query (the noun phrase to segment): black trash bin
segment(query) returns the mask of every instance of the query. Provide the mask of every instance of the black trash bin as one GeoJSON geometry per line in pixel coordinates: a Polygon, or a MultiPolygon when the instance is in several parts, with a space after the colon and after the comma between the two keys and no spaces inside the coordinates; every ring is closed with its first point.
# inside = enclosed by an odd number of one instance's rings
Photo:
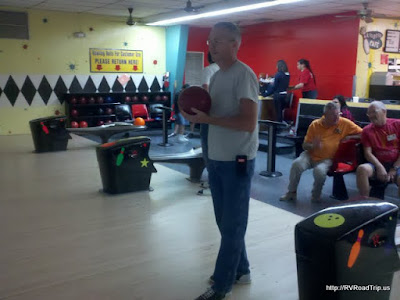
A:
{"type": "Polygon", "coordinates": [[[97,146],[96,150],[104,192],[114,194],[145,190],[149,190],[152,173],[157,172],[152,161],[149,157],[150,138],[141,136],[137,137],[127,138],[97,146]]]}
{"type": "Polygon", "coordinates": [[[338,206],[325,209],[312,215],[296,225],[295,232],[295,243],[297,263],[299,296],[299,300],[328,300],[332,299],[349,300],[378,300],[389,299],[394,272],[399,270],[400,265],[399,258],[394,240],[398,210],[397,206],[387,202],[370,200],[351,202],[338,206]]]}
{"type": "Polygon", "coordinates": [[[68,139],[70,139],[70,135],[66,129],[66,116],[51,116],[53,117],[48,117],[31,120],[29,123],[36,152],[64,151],[67,149],[68,139]]]}

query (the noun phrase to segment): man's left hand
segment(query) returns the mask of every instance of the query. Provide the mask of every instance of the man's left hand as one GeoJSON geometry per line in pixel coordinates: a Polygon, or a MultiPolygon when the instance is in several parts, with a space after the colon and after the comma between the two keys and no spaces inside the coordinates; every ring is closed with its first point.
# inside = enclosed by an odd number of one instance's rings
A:
{"type": "Polygon", "coordinates": [[[195,108],[191,108],[195,115],[188,114],[182,110],[180,110],[181,113],[184,118],[189,121],[193,123],[201,124],[204,123],[209,123],[210,116],[205,113],[195,108]]]}

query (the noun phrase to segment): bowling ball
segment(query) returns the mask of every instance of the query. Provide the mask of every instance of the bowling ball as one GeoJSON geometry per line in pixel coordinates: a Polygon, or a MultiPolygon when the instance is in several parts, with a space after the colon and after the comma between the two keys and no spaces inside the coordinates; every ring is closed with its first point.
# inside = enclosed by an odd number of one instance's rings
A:
{"type": "Polygon", "coordinates": [[[200,87],[196,86],[192,86],[183,90],[180,94],[178,99],[178,103],[181,109],[187,113],[191,115],[196,114],[190,108],[195,108],[206,113],[208,113],[211,107],[211,98],[208,92],[204,89],[200,87]]]}
{"type": "Polygon", "coordinates": [[[97,126],[101,126],[104,125],[104,121],[101,120],[97,122],[97,126]]]}
{"type": "Polygon", "coordinates": [[[156,97],[155,95],[155,100],[156,102],[160,102],[162,99],[163,98],[159,95],[157,95],[156,97]]]}
{"type": "Polygon", "coordinates": [[[70,104],[74,104],[73,105],[77,104],[78,100],[77,102],[77,99],[74,97],[70,99],[70,104]]]}
{"type": "Polygon", "coordinates": [[[149,100],[148,96],[144,95],[143,97],[142,95],[142,101],[147,102],[149,100]]]}
{"type": "Polygon", "coordinates": [[[81,97],[79,100],[79,103],[82,104],[86,104],[87,103],[87,99],[85,97],[81,97]]]}
{"type": "Polygon", "coordinates": [[[168,101],[168,96],[164,95],[163,97],[162,95],[162,101],[164,102],[168,101]]]}
{"type": "Polygon", "coordinates": [[[139,101],[139,97],[137,96],[133,96],[132,99],[133,102],[138,102],[139,101]]]}
{"type": "Polygon", "coordinates": [[[71,124],[71,128],[79,128],[79,126],[78,122],[74,121],[72,121],[71,124]]]}
{"type": "Polygon", "coordinates": [[[113,114],[113,109],[109,108],[106,108],[105,112],[107,113],[105,114],[111,115],[109,114],[113,114]]]}
{"type": "Polygon", "coordinates": [[[81,128],[85,128],[88,127],[88,123],[86,121],[82,121],[79,123],[79,127],[81,128]]]}
{"type": "Polygon", "coordinates": [[[107,98],[106,96],[105,102],[108,103],[112,103],[113,101],[112,97],[108,96],[107,98]]]}
{"type": "Polygon", "coordinates": [[[90,97],[88,101],[89,104],[95,104],[96,101],[94,97],[90,97]]]}
{"type": "Polygon", "coordinates": [[[103,115],[104,114],[104,110],[102,108],[98,108],[97,111],[97,115],[103,115]]]}
{"type": "Polygon", "coordinates": [[[77,110],[76,109],[72,109],[71,112],[71,116],[73,117],[77,117],[79,114],[77,110]]]}
{"type": "Polygon", "coordinates": [[[137,117],[136,119],[135,117],[134,125],[140,126],[144,126],[145,124],[145,122],[143,118],[139,117],[137,117]]]}
{"type": "Polygon", "coordinates": [[[125,98],[125,102],[127,103],[131,102],[131,97],[127,96],[125,98]]]}
{"type": "Polygon", "coordinates": [[[103,104],[104,102],[104,98],[100,96],[100,97],[97,98],[97,103],[99,104],[103,104]]]}
{"type": "Polygon", "coordinates": [[[110,120],[108,120],[104,122],[106,123],[104,124],[109,124],[114,123],[110,120]]]}

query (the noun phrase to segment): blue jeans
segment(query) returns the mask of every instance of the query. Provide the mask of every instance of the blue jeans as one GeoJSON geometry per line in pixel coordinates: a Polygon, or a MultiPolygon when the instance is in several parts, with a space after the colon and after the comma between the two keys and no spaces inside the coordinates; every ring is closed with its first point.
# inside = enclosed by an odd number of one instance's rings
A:
{"type": "Polygon", "coordinates": [[[201,142],[203,157],[206,166],[207,168],[208,158],[208,135],[209,125],[207,124],[200,124],[200,134],[201,142]]]}
{"type": "Polygon", "coordinates": [[[217,161],[208,159],[209,183],[212,195],[216,222],[218,226],[221,236],[221,242],[219,251],[213,276],[214,280],[213,289],[220,293],[227,293],[231,290],[237,275],[247,274],[250,272],[245,245],[245,235],[247,227],[250,195],[251,179],[254,173],[255,159],[247,161],[247,169],[243,172],[237,172],[236,161],[217,161]]]}

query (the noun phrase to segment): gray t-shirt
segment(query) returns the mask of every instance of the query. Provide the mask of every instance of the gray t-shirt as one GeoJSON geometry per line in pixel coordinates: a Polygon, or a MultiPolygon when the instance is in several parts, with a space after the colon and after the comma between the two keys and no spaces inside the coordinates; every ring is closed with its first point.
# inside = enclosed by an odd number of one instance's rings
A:
{"type": "Polygon", "coordinates": [[[211,64],[205,68],[204,69],[202,73],[202,84],[206,84],[209,85],[210,83],[211,77],[219,70],[219,66],[215,63],[214,63],[212,64],[211,64]]]}
{"type": "MultiPolygon", "coordinates": [[[[240,61],[236,61],[227,71],[219,70],[212,76],[209,88],[212,101],[210,115],[214,117],[223,117],[234,116],[239,113],[240,103],[241,99],[246,98],[258,103],[258,90],[259,86],[257,78],[252,69],[240,61]]],[[[235,161],[237,155],[247,155],[248,159],[254,159],[258,149],[258,125],[253,132],[240,131],[210,124],[208,138],[208,155],[210,159],[220,161],[235,161]]]]}

